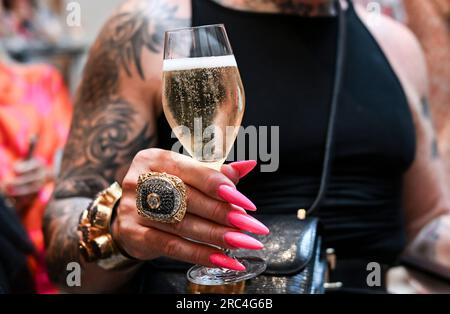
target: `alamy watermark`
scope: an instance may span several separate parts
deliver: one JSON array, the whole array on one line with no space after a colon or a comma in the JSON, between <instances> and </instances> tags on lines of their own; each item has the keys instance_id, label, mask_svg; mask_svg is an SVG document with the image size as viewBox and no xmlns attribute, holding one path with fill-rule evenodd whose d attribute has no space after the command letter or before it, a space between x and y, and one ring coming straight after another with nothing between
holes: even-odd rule
<instances>
[{"instance_id":1,"label":"alamy watermark","mask_svg":"<svg viewBox=\"0 0 450 314\"><path fill-rule=\"evenodd\" d=\"M251 159L260 161L260 172L274 172L278 170L280 161L279 144L280 133L279 126L249 126L245 127L239 126L230 126L220 127L216 125L203 126L201 118L195 118L192 127L180 126L173 128L171 137L180 139L171 148L172 151L186 155L190 155L195 159L204 162L212 162L246 160Z\"/></svg>"},{"instance_id":2,"label":"alamy watermark","mask_svg":"<svg viewBox=\"0 0 450 314\"><path fill-rule=\"evenodd\" d=\"M380 287L382 279L381 265L376 262L371 262L367 264L366 269L368 272L366 279L366 283L368 287ZM66 269L67 273L66 278L66 285L69 287L81 287L81 265L76 262L71 262L67 264Z\"/></svg>"},{"instance_id":3,"label":"alamy watermark","mask_svg":"<svg viewBox=\"0 0 450 314\"><path fill-rule=\"evenodd\" d=\"M66 265L66 271L68 272L66 278L66 285L69 287L81 287L81 266L79 263L75 262L71 262Z\"/></svg>"},{"instance_id":4,"label":"alamy watermark","mask_svg":"<svg viewBox=\"0 0 450 314\"><path fill-rule=\"evenodd\" d=\"M72 27L80 27L81 25L81 6L79 2L75 1L70 1L72 2L67 3L66 8L67 14L66 18L66 22L67 26Z\"/></svg>"},{"instance_id":5,"label":"alamy watermark","mask_svg":"<svg viewBox=\"0 0 450 314\"><path fill-rule=\"evenodd\" d=\"M382 278L381 277L382 273L381 270L381 266L379 263L375 262L371 262L367 264L366 269L369 272L366 278L366 280L367 286L372 287L380 287Z\"/></svg>"},{"instance_id":6,"label":"alamy watermark","mask_svg":"<svg viewBox=\"0 0 450 314\"><path fill-rule=\"evenodd\" d=\"M367 22L370 26L374 27L378 26L382 12L382 8L380 3L373 1L371 1L366 5L366 9L369 14L368 17Z\"/></svg>"}]
</instances>

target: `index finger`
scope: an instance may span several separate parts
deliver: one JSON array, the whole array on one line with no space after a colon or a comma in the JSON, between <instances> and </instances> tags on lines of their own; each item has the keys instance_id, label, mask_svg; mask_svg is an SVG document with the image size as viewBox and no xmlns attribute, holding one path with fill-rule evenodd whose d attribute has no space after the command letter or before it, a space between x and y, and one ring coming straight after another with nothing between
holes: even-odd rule
<instances>
[{"instance_id":1,"label":"index finger","mask_svg":"<svg viewBox=\"0 0 450 314\"><path fill-rule=\"evenodd\" d=\"M185 183L193 187L212 198L219 200L226 201L249 210L255 210L256 206L246 197L237 190L233 182L221 172L208 168L201 163L187 156L179 154L174 152L157 149L148 149L140 152L135 158L134 163L137 167L136 171L141 172L134 174L136 181L139 174L150 171L163 172L179 177Z\"/></svg>"}]
</instances>

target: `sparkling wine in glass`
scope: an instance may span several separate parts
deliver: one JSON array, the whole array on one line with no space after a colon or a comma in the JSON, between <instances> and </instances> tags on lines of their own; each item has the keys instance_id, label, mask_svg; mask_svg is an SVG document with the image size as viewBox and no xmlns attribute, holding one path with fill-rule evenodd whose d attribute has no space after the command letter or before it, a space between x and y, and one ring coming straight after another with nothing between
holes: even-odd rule
<instances>
[{"instance_id":1,"label":"sparkling wine in glass","mask_svg":"<svg viewBox=\"0 0 450 314\"><path fill-rule=\"evenodd\" d=\"M173 132L183 146L191 156L205 166L218 170L224 162L237 136L244 112L245 106L245 95L237 64L230 45L224 26L221 24L179 29L166 32L165 39L163 69L163 89L162 94L164 113ZM259 258L249 257L237 258L247 269L242 272L218 268L212 268L196 265L188 271L188 278L191 283L202 285L220 285L237 282L254 277L265 270L265 262Z\"/></svg>"}]
</instances>

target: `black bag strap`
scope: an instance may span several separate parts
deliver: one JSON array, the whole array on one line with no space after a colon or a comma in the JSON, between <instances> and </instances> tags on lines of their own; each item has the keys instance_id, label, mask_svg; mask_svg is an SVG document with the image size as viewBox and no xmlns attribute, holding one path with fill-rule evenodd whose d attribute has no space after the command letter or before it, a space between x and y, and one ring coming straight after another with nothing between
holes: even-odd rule
<instances>
[{"instance_id":1,"label":"black bag strap","mask_svg":"<svg viewBox=\"0 0 450 314\"><path fill-rule=\"evenodd\" d=\"M340 0L335 0L338 16L338 26L337 43L334 82L330 106L330 111L325 142L324 154L322 170L319 189L318 193L313 203L307 211L308 216L315 211L320 205L325 195L331 168L331 160L333 156L333 148L335 124L338 103L341 90L344 67L346 52L347 31L346 14L343 9Z\"/></svg>"}]
</instances>

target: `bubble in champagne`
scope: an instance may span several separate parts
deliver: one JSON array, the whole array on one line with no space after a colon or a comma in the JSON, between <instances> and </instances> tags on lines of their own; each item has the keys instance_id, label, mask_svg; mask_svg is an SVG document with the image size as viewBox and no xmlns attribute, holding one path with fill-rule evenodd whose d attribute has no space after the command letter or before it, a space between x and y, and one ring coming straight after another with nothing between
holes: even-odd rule
<instances>
[{"instance_id":1,"label":"bubble in champagne","mask_svg":"<svg viewBox=\"0 0 450 314\"><path fill-rule=\"evenodd\" d=\"M230 126L240 126L244 109L244 92L234 56L215 57L192 58L165 60L163 67L163 103L166 116L175 134L183 145L195 159L206 162L223 162L234 141L235 133L232 139L226 138L226 128Z\"/></svg>"}]
</instances>

